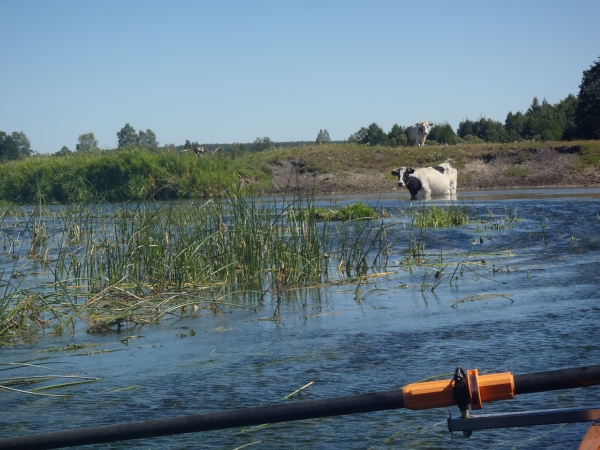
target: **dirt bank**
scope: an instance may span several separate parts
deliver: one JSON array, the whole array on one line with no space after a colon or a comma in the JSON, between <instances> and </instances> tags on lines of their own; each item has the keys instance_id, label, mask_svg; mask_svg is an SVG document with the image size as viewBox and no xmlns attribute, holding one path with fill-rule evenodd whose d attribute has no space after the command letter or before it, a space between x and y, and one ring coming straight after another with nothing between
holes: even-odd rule
<instances>
[{"instance_id":1,"label":"dirt bank","mask_svg":"<svg viewBox=\"0 0 600 450\"><path fill-rule=\"evenodd\" d=\"M517 152L492 157L486 156L466 158L463 164L458 164L458 190L518 188L535 187L583 187L600 186L600 170L592 166L581 172L576 172L572 168L578 160L578 154L564 149L548 148L540 148L535 151ZM389 173L394 167L367 168L358 170L337 171L328 173L311 173L302 171L302 164L289 159L283 159L271 164L272 178L277 187L268 192L276 192L290 186L297 186L299 181L301 186L309 187L317 194L345 194L397 192L397 180Z\"/></svg>"}]
</instances>

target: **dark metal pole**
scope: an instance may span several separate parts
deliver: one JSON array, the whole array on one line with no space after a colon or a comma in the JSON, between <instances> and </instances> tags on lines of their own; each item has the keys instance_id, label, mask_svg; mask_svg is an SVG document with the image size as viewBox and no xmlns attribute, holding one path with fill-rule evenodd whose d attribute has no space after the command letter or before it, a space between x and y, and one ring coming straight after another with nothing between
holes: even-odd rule
<instances>
[{"instance_id":1,"label":"dark metal pole","mask_svg":"<svg viewBox=\"0 0 600 450\"><path fill-rule=\"evenodd\" d=\"M314 400L301 401L193 415L84 428L0 439L0 450L50 449L145 438L256 425L341 415L355 414L403 408L404 402L403 391L395 390ZM523 394L596 385L600 385L600 365L533 373L513 376L516 394Z\"/></svg>"},{"instance_id":2,"label":"dark metal pole","mask_svg":"<svg viewBox=\"0 0 600 450\"><path fill-rule=\"evenodd\" d=\"M323 417L371 412L376 411L403 408L403 390L393 390L366 394L354 395L325 399L292 402L280 404L246 408L194 415L85 428L0 439L0 449L24 450L29 449L49 449L144 438L239 427Z\"/></svg>"},{"instance_id":3,"label":"dark metal pole","mask_svg":"<svg viewBox=\"0 0 600 450\"><path fill-rule=\"evenodd\" d=\"M515 388L515 395L542 392L556 390L591 386L600 384L600 365L591 366L532 373L513 376Z\"/></svg>"}]
</instances>

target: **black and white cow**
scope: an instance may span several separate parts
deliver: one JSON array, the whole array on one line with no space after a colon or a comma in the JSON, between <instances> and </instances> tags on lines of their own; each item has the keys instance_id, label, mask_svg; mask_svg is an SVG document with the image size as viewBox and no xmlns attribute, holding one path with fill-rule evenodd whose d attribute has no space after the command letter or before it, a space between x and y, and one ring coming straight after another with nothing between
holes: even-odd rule
<instances>
[{"instance_id":1,"label":"black and white cow","mask_svg":"<svg viewBox=\"0 0 600 450\"><path fill-rule=\"evenodd\" d=\"M398 176L398 187L405 187L409 190L412 199L418 199L422 198L426 199L443 196L446 197L456 195L456 182L457 172L455 168L448 163L444 163L436 167L414 168L401 167L393 170L391 175Z\"/></svg>"}]
</instances>

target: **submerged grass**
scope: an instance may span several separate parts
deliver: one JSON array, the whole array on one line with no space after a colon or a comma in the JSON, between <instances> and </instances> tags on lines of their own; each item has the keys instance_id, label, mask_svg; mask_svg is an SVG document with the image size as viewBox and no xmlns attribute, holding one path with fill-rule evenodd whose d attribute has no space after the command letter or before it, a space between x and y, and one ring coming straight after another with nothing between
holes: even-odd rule
<instances>
[{"instance_id":1,"label":"submerged grass","mask_svg":"<svg viewBox=\"0 0 600 450\"><path fill-rule=\"evenodd\" d=\"M45 375L17 376L4 378L0 378L0 389L27 394L34 395L52 397L60 397L62 398L69 397L69 394L55 394L41 393L44 391L64 388L100 381L100 378L94 377L79 376L71 374L64 374L60 375ZM4 371L23 368L42 370L57 372L63 372L60 370L38 364L33 364L17 362L5 363L0 364L0 371ZM28 389L23 389L33 385L41 385L41 386ZM69 380L69 381L58 383L53 383L59 380Z\"/></svg>"}]
</instances>

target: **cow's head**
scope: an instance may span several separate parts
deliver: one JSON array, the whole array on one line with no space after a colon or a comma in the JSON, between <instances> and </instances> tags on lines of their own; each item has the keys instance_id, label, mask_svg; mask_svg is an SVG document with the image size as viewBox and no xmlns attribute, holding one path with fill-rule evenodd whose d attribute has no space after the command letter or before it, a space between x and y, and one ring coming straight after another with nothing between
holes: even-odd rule
<instances>
[{"instance_id":1,"label":"cow's head","mask_svg":"<svg viewBox=\"0 0 600 450\"><path fill-rule=\"evenodd\" d=\"M401 168L394 169L391 173L392 175L397 176L398 176L398 186L401 187L405 187L409 181L409 179L410 175L414 173L415 169L414 168L400 167Z\"/></svg>"},{"instance_id":2,"label":"cow's head","mask_svg":"<svg viewBox=\"0 0 600 450\"><path fill-rule=\"evenodd\" d=\"M429 129L434 125L431 121L422 121L417 124L418 126L418 134L422 135L426 137L429 133Z\"/></svg>"}]
</instances>

